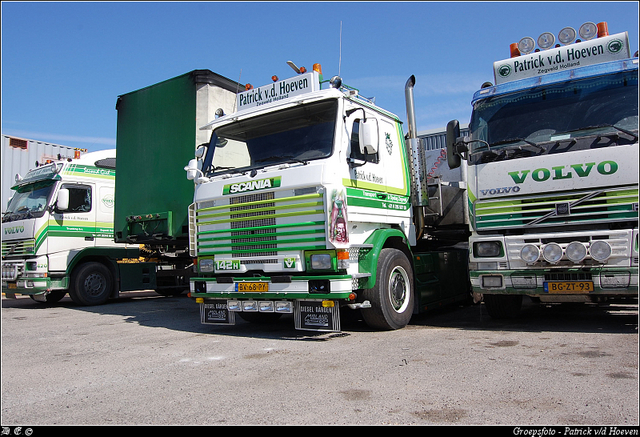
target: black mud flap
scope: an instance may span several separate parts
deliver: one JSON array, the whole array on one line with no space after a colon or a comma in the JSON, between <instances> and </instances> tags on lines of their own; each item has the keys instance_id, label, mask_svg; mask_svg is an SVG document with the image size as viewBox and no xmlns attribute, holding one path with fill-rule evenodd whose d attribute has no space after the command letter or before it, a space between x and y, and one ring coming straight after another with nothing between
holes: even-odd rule
<instances>
[{"instance_id":1,"label":"black mud flap","mask_svg":"<svg viewBox=\"0 0 640 437\"><path fill-rule=\"evenodd\" d=\"M318 331L341 332L339 307L338 302L331 300L305 301L296 300L294 303L294 315L295 329L302 330Z\"/></svg>"},{"instance_id":2,"label":"black mud flap","mask_svg":"<svg viewBox=\"0 0 640 437\"><path fill-rule=\"evenodd\" d=\"M218 300L216 301L212 301L200 304L201 324L207 324L235 325L235 312L228 311L227 300Z\"/></svg>"}]
</instances>

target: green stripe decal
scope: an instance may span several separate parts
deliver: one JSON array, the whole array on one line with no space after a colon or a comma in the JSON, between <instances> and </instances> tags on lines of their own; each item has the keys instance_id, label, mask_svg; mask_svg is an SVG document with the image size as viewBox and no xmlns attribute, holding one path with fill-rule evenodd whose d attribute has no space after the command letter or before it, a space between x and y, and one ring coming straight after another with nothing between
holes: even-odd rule
<instances>
[{"instance_id":1,"label":"green stripe decal","mask_svg":"<svg viewBox=\"0 0 640 437\"><path fill-rule=\"evenodd\" d=\"M68 164L64 169L61 174L66 175L84 177L100 179L109 179L114 180L116 172L113 169L101 168L93 166L80 165L76 164Z\"/></svg>"},{"instance_id":2,"label":"green stripe decal","mask_svg":"<svg viewBox=\"0 0 640 437\"><path fill-rule=\"evenodd\" d=\"M378 192L351 188L347 188L348 206L354 206L376 208L385 209L400 210L404 211L408 210L411 206L409 197L392 194Z\"/></svg>"}]
</instances>

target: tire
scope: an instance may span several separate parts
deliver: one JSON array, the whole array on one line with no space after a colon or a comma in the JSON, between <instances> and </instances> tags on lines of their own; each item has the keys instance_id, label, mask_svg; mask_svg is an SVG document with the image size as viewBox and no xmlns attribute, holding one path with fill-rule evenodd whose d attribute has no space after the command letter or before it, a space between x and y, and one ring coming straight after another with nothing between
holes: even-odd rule
<instances>
[{"instance_id":1,"label":"tire","mask_svg":"<svg viewBox=\"0 0 640 437\"><path fill-rule=\"evenodd\" d=\"M70 297L76 304L88 306L95 305L100 305L106 302L111 295L113 287L113 278L109 269L101 263L95 262L88 262L77 267L72 275L69 293Z\"/></svg>"},{"instance_id":2,"label":"tire","mask_svg":"<svg viewBox=\"0 0 640 437\"><path fill-rule=\"evenodd\" d=\"M413 275L411 264L403 252L392 248L386 248L381 251L378 259L376 283L373 288L363 290L363 297L371 302L371 308L361 309L362 317L369 327L374 329L389 330L401 329L407 325L412 317L414 304Z\"/></svg>"},{"instance_id":3,"label":"tire","mask_svg":"<svg viewBox=\"0 0 640 437\"><path fill-rule=\"evenodd\" d=\"M489 295L485 294L483 298L487 311L492 318L499 319L515 318L519 315L522 303L522 295Z\"/></svg>"}]
</instances>

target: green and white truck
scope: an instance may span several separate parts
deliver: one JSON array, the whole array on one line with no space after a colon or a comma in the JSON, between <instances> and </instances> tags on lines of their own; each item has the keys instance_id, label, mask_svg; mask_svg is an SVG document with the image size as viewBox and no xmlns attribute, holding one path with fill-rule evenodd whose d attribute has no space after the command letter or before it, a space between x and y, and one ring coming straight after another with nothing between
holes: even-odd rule
<instances>
[{"instance_id":1,"label":"green and white truck","mask_svg":"<svg viewBox=\"0 0 640 437\"><path fill-rule=\"evenodd\" d=\"M113 237L113 221L115 166L115 149L84 154L78 159L69 159L40 166L29 171L24 178L17 178L12 188L15 191L2 218L2 290L8 298L19 294L28 295L36 301L53 303L59 301L67 292L76 303L90 305L102 303L119 291L150 287L148 270L151 265L122 263L124 259L138 258L138 248L115 244Z\"/></svg>"},{"instance_id":2,"label":"green and white truck","mask_svg":"<svg viewBox=\"0 0 640 437\"><path fill-rule=\"evenodd\" d=\"M618 299L638 299L638 54L631 58L627 32L609 36L606 23L586 23L579 28L580 38L576 41L576 31L570 27L560 30L557 46L554 34L544 33L535 41L528 36L512 46L512 57L494 63L495 86L488 82L473 96L469 136L460 137L457 120L450 122L447 129L448 162L451 168L465 167L468 175L469 210L472 233L470 240L470 277L474 294L482 295L489 314L497 318L515 316L520 312L523 295L543 303L582 302L603 302Z\"/></svg>"},{"instance_id":3,"label":"green and white truck","mask_svg":"<svg viewBox=\"0 0 640 437\"><path fill-rule=\"evenodd\" d=\"M340 311L360 310L366 323L374 329L396 329L404 327L415 313L447 303L469 299L468 278L466 192L462 172L448 170L440 175L445 150L422 151L416 134L413 101L414 76L408 79L406 88L409 134L405 140L400 119L362 97L357 89L344 85L338 76L324 82L319 63L309 72L289 62L298 75L254 89L250 86L237 96L235 113L223 113L202 128L211 131L209 144L198 149L195 156L184 169L195 184L194 202L189 209L190 252L197 261L197 275L190 280L190 296L200 304L202 324L234 324L237 316L250 321L267 321L292 313L296 330L340 331Z\"/></svg>"}]
</instances>

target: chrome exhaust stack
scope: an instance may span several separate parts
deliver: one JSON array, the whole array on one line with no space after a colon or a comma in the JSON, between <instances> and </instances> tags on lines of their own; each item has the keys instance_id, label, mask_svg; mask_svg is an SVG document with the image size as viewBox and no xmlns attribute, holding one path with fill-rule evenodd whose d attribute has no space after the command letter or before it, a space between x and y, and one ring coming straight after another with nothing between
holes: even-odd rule
<instances>
[{"instance_id":1,"label":"chrome exhaust stack","mask_svg":"<svg viewBox=\"0 0 640 437\"><path fill-rule=\"evenodd\" d=\"M425 174L419 148L419 141L417 135L417 125L415 117L415 110L413 89L415 84L415 77L413 74L407 81L405 85L405 94L408 130L406 139L408 159L410 168L411 182L411 201L414 208L414 218L417 239L421 238L424 227L424 215L423 206L428 206L429 198Z\"/></svg>"}]
</instances>

